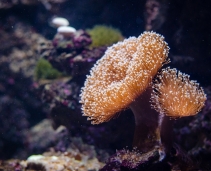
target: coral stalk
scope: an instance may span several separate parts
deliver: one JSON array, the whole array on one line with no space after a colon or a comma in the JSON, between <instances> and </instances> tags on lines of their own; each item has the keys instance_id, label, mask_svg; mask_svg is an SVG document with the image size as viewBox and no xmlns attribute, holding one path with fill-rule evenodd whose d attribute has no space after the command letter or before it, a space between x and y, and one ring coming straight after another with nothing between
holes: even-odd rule
<instances>
[{"instance_id":1,"label":"coral stalk","mask_svg":"<svg viewBox=\"0 0 211 171\"><path fill-rule=\"evenodd\" d=\"M87 78L84 87L82 88L81 99L83 115L88 116L88 120L91 120L93 124L97 124L108 121L116 115L120 111L129 107L132 109L135 117L136 126L133 145L141 151L146 152L160 142L160 136L157 130L158 122L158 115L156 111L152 110L149 104L151 89L149 87L153 78L161 67L167 62L168 51L169 49L162 36L153 32L145 32L137 38L132 37L116 44L109 48L108 49L105 54L95 65L92 69L90 74Z\"/></svg>"},{"instance_id":2,"label":"coral stalk","mask_svg":"<svg viewBox=\"0 0 211 171\"><path fill-rule=\"evenodd\" d=\"M162 144L163 144L167 153L172 147L172 134L173 124L174 120L182 117L193 116L197 114L201 110L205 103L206 99L206 95L203 90L196 81L189 80L189 75L181 73L175 69L170 69L169 67L163 70L158 75L154 81L153 87L153 91L151 97L152 106L160 115L160 119L159 125L161 137Z\"/></svg>"},{"instance_id":3,"label":"coral stalk","mask_svg":"<svg viewBox=\"0 0 211 171\"><path fill-rule=\"evenodd\" d=\"M137 150L141 151L142 152L148 152L148 151L153 149L155 146L160 144L160 135L158 127L158 123L159 117L157 112L151 108L149 102L151 95L152 90L153 89L149 88L144 92L136 99L131 103L130 108L132 111L134 115L135 119L135 130L133 142L133 146L137 148Z\"/></svg>"}]
</instances>

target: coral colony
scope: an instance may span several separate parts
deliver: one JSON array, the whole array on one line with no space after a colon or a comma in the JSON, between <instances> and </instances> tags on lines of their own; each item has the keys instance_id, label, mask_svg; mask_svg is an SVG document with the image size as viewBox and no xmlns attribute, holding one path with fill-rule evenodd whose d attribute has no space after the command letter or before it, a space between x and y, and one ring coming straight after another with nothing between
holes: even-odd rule
<instances>
[{"instance_id":1,"label":"coral colony","mask_svg":"<svg viewBox=\"0 0 211 171\"><path fill-rule=\"evenodd\" d=\"M124 167L132 169L155 165L169 159L177 153L177 160L182 160L178 166L180 168L190 168L190 164L179 153L179 149L173 145L172 138L172 126L174 118L178 118L195 115L201 110L204 105L206 100L206 96L203 90L196 81L191 81L188 76L175 69L167 68L160 71L161 67L165 64L169 62L168 57L169 48L167 44L164 40L164 37L154 32L145 32L137 38L131 37L108 48L103 57L98 60L87 77L84 86L81 90L81 102L83 115L88 117L92 124L98 124L109 121L120 112L128 108L132 109L135 119L135 130L133 143L134 151L124 150L120 151L109 160L107 165L101 170L110 170ZM172 150L176 151L173 155Z\"/></svg>"},{"instance_id":2,"label":"coral colony","mask_svg":"<svg viewBox=\"0 0 211 171\"><path fill-rule=\"evenodd\" d=\"M70 26L67 19L59 17L54 17L50 25L58 30L52 41L42 41L39 50L39 59L34 70L34 77L42 91L41 96L42 102L49 104L49 114L51 121L47 120L35 126L31 131L39 134L26 141L29 149L41 150L54 144L51 150L40 155L33 155L21 163L14 161L9 161L5 163L15 170L44 170L48 171L67 170L99 170L103 171L140 170L146 171L163 170L192 170L196 168L187 154L181 150L179 146L174 144L172 136L174 121L180 118L195 115L204 107L206 96L203 90L196 81L190 80L189 76L169 67L161 68L170 61L168 57L169 49L168 44L164 41L164 37L154 32L145 32L138 37L124 38L119 30L105 25L96 25L92 29L78 30ZM127 149L119 150L108 159L107 151L101 151L93 146L84 144L82 139L70 137L79 135L87 141L96 145L95 136L99 138L102 143L109 143L100 139L107 133L104 126L95 128L82 117L80 107L84 116L87 116L93 125L109 121L123 111L129 108L133 112L135 120L135 130L133 140L133 150ZM0 136L4 140L8 139L5 135L9 136L10 140L24 144L21 140L30 135L24 133L29 123L23 119L28 115L22 111L20 104L5 96L1 101L5 103L0 104L2 107L7 102L17 104L11 109L21 108L13 114L21 119L21 123L10 120L2 123L2 129L6 132L12 128L6 123L14 123L15 127L19 128L20 133L15 131ZM209 122L205 123L206 111L197 120L203 122L207 130ZM4 118L10 109L3 107L2 110ZM191 153L200 153L203 148L193 149ZM193 121L190 127L195 128L199 124ZM210 144L204 138L205 144ZM90 74L85 78L90 69ZM185 132L185 127L180 132ZM55 129L51 129L51 123ZM184 136L180 133L180 139ZM48 135L48 139L42 138ZM7 147L5 142L2 146Z\"/></svg>"},{"instance_id":3,"label":"coral colony","mask_svg":"<svg viewBox=\"0 0 211 171\"><path fill-rule=\"evenodd\" d=\"M211 170L211 108L210 49L209 51L211 29L206 25L210 18L210 12L209 3L205 1L163 1L159 0L133 1L123 1L117 0L107 1L29 0L0 0L0 60L0 171L206 171Z\"/></svg>"}]
</instances>

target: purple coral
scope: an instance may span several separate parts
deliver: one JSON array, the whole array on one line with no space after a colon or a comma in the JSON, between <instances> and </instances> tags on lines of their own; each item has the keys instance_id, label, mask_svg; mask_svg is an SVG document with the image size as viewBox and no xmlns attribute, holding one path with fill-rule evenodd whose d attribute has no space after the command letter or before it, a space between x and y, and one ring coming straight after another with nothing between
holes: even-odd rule
<instances>
[{"instance_id":1,"label":"purple coral","mask_svg":"<svg viewBox=\"0 0 211 171\"><path fill-rule=\"evenodd\" d=\"M77 108L77 105L79 98L78 99L79 87L75 84L74 83L70 84L66 83L63 81L61 79L50 84L45 85L44 90L43 88L42 98L43 102L48 103L51 109L57 106L63 105L61 106L67 107L73 109Z\"/></svg>"},{"instance_id":2,"label":"purple coral","mask_svg":"<svg viewBox=\"0 0 211 171\"><path fill-rule=\"evenodd\" d=\"M124 167L124 170L135 170L140 169L146 170L144 169L149 169L153 164L158 163L160 155L159 154L160 149L158 147L156 150L156 148L153 150L143 154L138 151L135 149L134 149L131 151L127 149L122 149L124 150L117 151L115 155L111 156L107 162L107 164L100 170L102 171L119 170L121 171Z\"/></svg>"},{"instance_id":3,"label":"purple coral","mask_svg":"<svg viewBox=\"0 0 211 171\"><path fill-rule=\"evenodd\" d=\"M49 61L52 65L60 71L67 73L72 76L85 75L89 72L90 69L96 61L97 60L103 55L107 47L91 48L89 46L92 42L90 35L85 31L83 30L78 30L70 35L70 36L65 37L64 35L57 33L52 41L52 43L41 45L40 52L41 57L43 57Z\"/></svg>"},{"instance_id":4,"label":"purple coral","mask_svg":"<svg viewBox=\"0 0 211 171\"><path fill-rule=\"evenodd\" d=\"M52 43L57 50L58 51L67 51L67 52L71 50L78 50L82 49L86 47L92 43L92 41L89 34L83 30L79 30L75 32L70 35L72 36L66 37L64 36L58 33L57 33L52 41Z\"/></svg>"}]
</instances>

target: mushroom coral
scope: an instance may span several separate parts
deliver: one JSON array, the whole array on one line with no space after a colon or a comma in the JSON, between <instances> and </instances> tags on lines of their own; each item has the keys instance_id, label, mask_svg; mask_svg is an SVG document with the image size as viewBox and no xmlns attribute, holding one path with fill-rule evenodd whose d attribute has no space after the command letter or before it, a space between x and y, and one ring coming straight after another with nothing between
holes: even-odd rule
<instances>
[{"instance_id":1,"label":"mushroom coral","mask_svg":"<svg viewBox=\"0 0 211 171\"><path fill-rule=\"evenodd\" d=\"M83 115L88 117L88 119L92 121L92 124L97 124L108 121L116 115L117 113L126 108L141 94L144 92L151 82L151 81L163 64L167 62L167 59L169 48L167 44L162 36L153 32L145 32L137 38L131 37L108 48L104 55L95 65L91 70L90 74L86 79L84 87L82 88L81 99Z\"/></svg>"},{"instance_id":2,"label":"mushroom coral","mask_svg":"<svg viewBox=\"0 0 211 171\"><path fill-rule=\"evenodd\" d=\"M92 120L92 124L97 124L108 121L122 110L127 108L131 109L134 115L136 124L134 136L133 145L138 150L142 152L148 152L156 147L160 147L160 160L168 153L172 146L171 140L172 128L172 122L168 116L175 117L180 117L194 115L203 107L206 99L206 96L203 91L196 82L190 81L188 76L180 73L176 74L176 70L167 68L168 69L162 71L152 83L152 81L162 66L170 61L167 58L169 50L168 44L164 41L164 37L154 32L145 32L137 38L131 37L108 48L103 57L95 64L85 82L85 84L81 91L81 97L82 111L84 116L88 116L88 120ZM153 109L149 102L153 102Z\"/></svg>"},{"instance_id":3,"label":"mushroom coral","mask_svg":"<svg viewBox=\"0 0 211 171\"><path fill-rule=\"evenodd\" d=\"M154 88L152 95L151 100L153 104L152 107L160 113L173 118L178 118L187 116L191 116L196 114L201 110L205 103L206 97L206 96L203 90L196 81L193 81L189 80L189 75L181 73L175 69L176 68L172 69L168 68L162 70L162 72L157 76L155 81L153 85L153 90Z\"/></svg>"},{"instance_id":4,"label":"mushroom coral","mask_svg":"<svg viewBox=\"0 0 211 171\"><path fill-rule=\"evenodd\" d=\"M153 90L151 94L151 100L152 106L159 114L159 123L158 128L159 126L160 137L162 144L165 148L165 151L170 151L172 147L172 136L173 122L174 122L173 118L176 119L183 117L192 116L196 115L202 108L205 104L206 99L206 95L203 90L196 81L193 81L189 79L190 76L182 73L176 69L170 69L169 67L162 70L156 77L152 85Z\"/></svg>"},{"instance_id":5,"label":"mushroom coral","mask_svg":"<svg viewBox=\"0 0 211 171\"><path fill-rule=\"evenodd\" d=\"M158 115L156 111L152 109L149 103L152 89L150 87L152 80L162 66L164 64L168 62L167 55L168 57L169 48L167 44L164 40L164 37L154 32L145 32L137 38L131 37L108 48L103 57L97 61L97 62L91 70L90 74L87 78L84 86L81 90L81 97L82 111L84 116L88 116L88 120L92 120L92 124L97 124L108 121L115 116L121 111L127 108L131 109L135 118L135 130L133 144L139 151L146 152L160 142L159 132L157 131L158 121Z\"/></svg>"}]
</instances>

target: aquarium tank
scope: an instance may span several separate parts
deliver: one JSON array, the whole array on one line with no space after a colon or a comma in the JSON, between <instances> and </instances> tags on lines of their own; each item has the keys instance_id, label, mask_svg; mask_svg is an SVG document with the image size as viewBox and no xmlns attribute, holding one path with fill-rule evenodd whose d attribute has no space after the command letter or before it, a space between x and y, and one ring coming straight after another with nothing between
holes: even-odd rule
<instances>
[{"instance_id":1,"label":"aquarium tank","mask_svg":"<svg viewBox=\"0 0 211 171\"><path fill-rule=\"evenodd\" d=\"M129 1L113 0L0 0L0 167L0 171L207 171L211 170L211 68L211 27L209 23L211 16L211 2L196 0L133 0Z\"/></svg>"}]
</instances>

